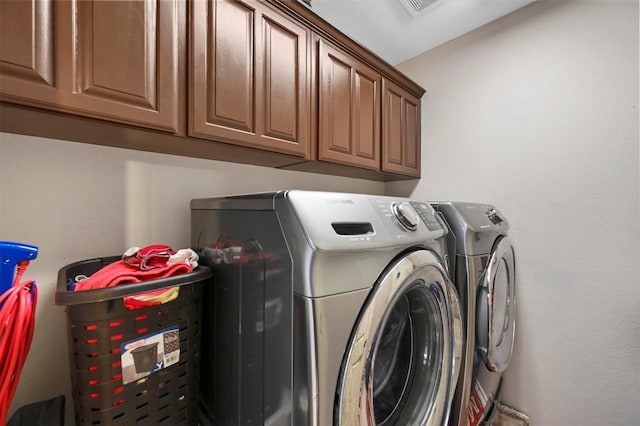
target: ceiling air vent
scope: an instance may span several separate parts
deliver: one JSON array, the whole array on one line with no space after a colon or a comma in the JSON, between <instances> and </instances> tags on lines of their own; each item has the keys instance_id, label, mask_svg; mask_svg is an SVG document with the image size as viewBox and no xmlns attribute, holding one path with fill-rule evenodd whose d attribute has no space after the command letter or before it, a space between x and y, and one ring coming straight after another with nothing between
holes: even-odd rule
<instances>
[{"instance_id":1,"label":"ceiling air vent","mask_svg":"<svg viewBox=\"0 0 640 426\"><path fill-rule=\"evenodd\" d=\"M423 12L436 4L440 3L444 0L399 0L400 2L407 10L411 15L415 16Z\"/></svg>"}]
</instances>

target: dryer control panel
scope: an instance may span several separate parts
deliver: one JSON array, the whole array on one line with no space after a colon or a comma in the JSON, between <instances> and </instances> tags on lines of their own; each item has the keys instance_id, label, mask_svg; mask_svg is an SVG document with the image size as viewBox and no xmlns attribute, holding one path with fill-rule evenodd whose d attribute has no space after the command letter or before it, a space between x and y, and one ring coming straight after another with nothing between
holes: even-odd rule
<instances>
[{"instance_id":1,"label":"dryer control panel","mask_svg":"<svg viewBox=\"0 0 640 426\"><path fill-rule=\"evenodd\" d=\"M478 255L490 253L495 240L498 235L506 235L509 228L509 223L503 214L493 205L467 202L440 202L433 205L442 214L456 237L456 253L466 255Z\"/></svg>"},{"instance_id":2,"label":"dryer control panel","mask_svg":"<svg viewBox=\"0 0 640 426\"><path fill-rule=\"evenodd\" d=\"M500 225L507 220L505 218L495 207L488 205L483 205L479 207L493 225Z\"/></svg>"}]
</instances>

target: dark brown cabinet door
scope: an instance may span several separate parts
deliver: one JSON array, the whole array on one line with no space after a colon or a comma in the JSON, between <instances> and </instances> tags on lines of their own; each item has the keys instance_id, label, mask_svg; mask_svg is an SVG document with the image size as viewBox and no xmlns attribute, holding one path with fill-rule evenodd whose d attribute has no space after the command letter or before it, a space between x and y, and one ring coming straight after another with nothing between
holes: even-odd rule
<instances>
[{"instance_id":1,"label":"dark brown cabinet door","mask_svg":"<svg viewBox=\"0 0 640 426\"><path fill-rule=\"evenodd\" d=\"M420 177L420 100L401 87L387 79L383 79L382 84L383 99L382 108L382 147L383 151L382 158L382 171L416 177Z\"/></svg>"},{"instance_id":2,"label":"dark brown cabinet door","mask_svg":"<svg viewBox=\"0 0 640 426\"><path fill-rule=\"evenodd\" d=\"M54 56L55 52L54 19L54 9L53 0L32 1L20 0L1 0L0 5L0 94L3 99L30 100L54 103L56 99L56 77Z\"/></svg>"},{"instance_id":3,"label":"dark brown cabinet door","mask_svg":"<svg viewBox=\"0 0 640 426\"><path fill-rule=\"evenodd\" d=\"M70 94L69 105L85 112L91 112L101 117L173 131L177 131L178 113L178 8L179 2L174 0L97 1L64 1L59 3L60 9L60 63L69 69L60 70L70 77L65 92Z\"/></svg>"},{"instance_id":4,"label":"dark brown cabinet door","mask_svg":"<svg viewBox=\"0 0 640 426\"><path fill-rule=\"evenodd\" d=\"M192 2L192 42L190 58L190 136L221 141L309 158L310 150L310 81L308 60L309 44L309 30L261 3L253 1L218 0Z\"/></svg>"},{"instance_id":5,"label":"dark brown cabinet door","mask_svg":"<svg viewBox=\"0 0 640 426\"><path fill-rule=\"evenodd\" d=\"M179 52L179 7L186 7L180 0L150 0L108 1L64 0L53 3L46 1L6 1L2 0L2 98L6 100L110 120L176 132L178 126ZM11 22L15 19L24 25L15 23L5 26L5 21Z\"/></svg>"},{"instance_id":6,"label":"dark brown cabinet door","mask_svg":"<svg viewBox=\"0 0 640 426\"><path fill-rule=\"evenodd\" d=\"M380 95L381 75L370 67L324 41L320 39L318 52L319 56L318 131L318 160L357 166L380 171Z\"/></svg>"}]
</instances>

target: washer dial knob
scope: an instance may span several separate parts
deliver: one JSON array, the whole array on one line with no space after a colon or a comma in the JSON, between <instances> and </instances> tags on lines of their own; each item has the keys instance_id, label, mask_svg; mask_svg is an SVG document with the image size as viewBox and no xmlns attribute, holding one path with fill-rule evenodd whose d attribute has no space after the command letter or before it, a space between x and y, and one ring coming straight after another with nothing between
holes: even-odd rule
<instances>
[{"instance_id":1,"label":"washer dial knob","mask_svg":"<svg viewBox=\"0 0 640 426\"><path fill-rule=\"evenodd\" d=\"M398 220L402 226L409 230L416 231L419 221L418 215L409 202L402 202L400 203L396 203L392 205L392 210L394 215Z\"/></svg>"}]
</instances>

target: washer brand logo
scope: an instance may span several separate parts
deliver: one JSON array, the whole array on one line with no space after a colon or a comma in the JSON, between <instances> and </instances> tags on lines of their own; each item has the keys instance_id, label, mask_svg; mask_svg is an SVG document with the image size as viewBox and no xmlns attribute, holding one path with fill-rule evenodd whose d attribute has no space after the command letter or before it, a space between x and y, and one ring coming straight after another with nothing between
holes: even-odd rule
<instances>
[{"instance_id":1,"label":"washer brand logo","mask_svg":"<svg viewBox=\"0 0 640 426\"><path fill-rule=\"evenodd\" d=\"M326 202L330 204L354 204L353 200L349 199L327 199Z\"/></svg>"}]
</instances>

